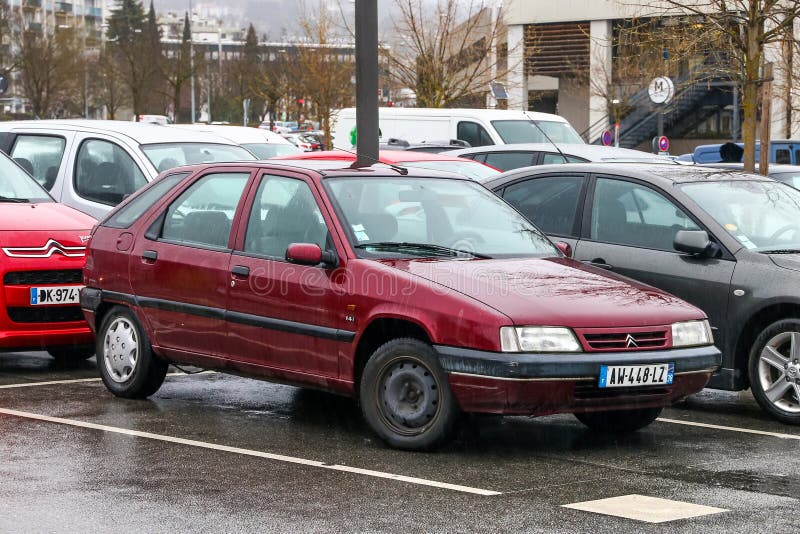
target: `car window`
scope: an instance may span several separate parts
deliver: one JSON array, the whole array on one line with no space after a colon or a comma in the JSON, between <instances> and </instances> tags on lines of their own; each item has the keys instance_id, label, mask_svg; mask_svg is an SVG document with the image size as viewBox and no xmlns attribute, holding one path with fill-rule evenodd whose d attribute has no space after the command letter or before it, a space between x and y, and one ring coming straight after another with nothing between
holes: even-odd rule
<instances>
[{"instance_id":1,"label":"car window","mask_svg":"<svg viewBox=\"0 0 800 534\"><path fill-rule=\"evenodd\" d=\"M183 165L219 162L248 161L258 159L254 155L238 145L232 145L209 143L185 143L166 143L141 145L141 147L146 156L159 172L163 172L172 168Z\"/></svg>"},{"instance_id":2,"label":"car window","mask_svg":"<svg viewBox=\"0 0 800 534\"><path fill-rule=\"evenodd\" d=\"M770 177L778 180L788 184L797 189L800 189L800 172L784 172L772 173L772 171L769 175Z\"/></svg>"},{"instance_id":3,"label":"car window","mask_svg":"<svg viewBox=\"0 0 800 534\"><path fill-rule=\"evenodd\" d=\"M0 197L4 197L3 199L9 201L16 199L33 203L42 202L53 202L52 198L29 174L24 171L7 156L3 153L0 153Z\"/></svg>"},{"instance_id":4,"label":"car window","mask_svg":"<svg viewBox=\"0 0 800 534\"><path fill-rule=\"evenodd\" d=\"M480 146L493 145L494 143L488 133L480 124L469 121L460 121L457 126L457 138L467 142L474 147Z\"/></svg>"},{"instance_id":5,"label":"car window","mask_svg":"<svg viewBox=\"0 0 800 534\"><path fill-rule=\"evenodd\" d=\"M777 149L775 153L775 164L791 164L791 153L789 149Z\"/></svg>"},{"instance_id":6,"label":"car window","mask_svg":"<svg viewBox=\"0 0 800 534\"><path fill-rule=\"evenodd\" d=\"M502 120L496 120L491 123L505 144L524 143L567 143L584 144L583 140L569 123L560 121Z\"/></svg>"},{"instance_id":7,"label":"car window","mask_svg":"<svg viewBox=\"0 0 800 534\"><path fill-rule=\"evenodd\" d=\"M10 154L12 158L30 174L46 189L51 190L55 182L65 149L66 141L63 137L21 134L17 136Z\"/></svg>"},{"instance_id":8,"label":"car window","mask_svg":"<svg viewBox=\"0 0 800 534\"><path fill-rule=\"evenodd\" d=\"M532 164L534 152L491 152L486 154L485 163L493 167L502 171L506 171L533 165Z\"/></svg>"},{"instance_id":9,"label":"car window","mask_svg":"<svg viewBox=\"0 0 800 534\"><path fill-rule=\"evenodd\" d=\"M506 187L503 194L503 198L516 208L539 228L546 233L561 236L573 236L581 191L584 179L580 176L554 176L526 180Z\"/></svg>"},{"instance_id":10,"label":"car window","mask_svg":"<svg viewBox=\"0 0 800 534\"><path fill-rule=\"evenodd\" d=\"M794 156L795 160L792 164L796 165L800 164L800 149L798 149L794 151Z\"/></svg>"},{"instance_id":11,"label":"car window","mask_svg":"<svg viewBox=\"0 0 800 534\"><path fill-rule=\"evenodd\" d=\"M287 247L293 243L313 243L325 250L328 237L328 230L320 210L308 184L302 180L270 175L263 177L253 203L248 221L245 237L244 251L284 259Z\"/></svg>"},{"instance_id":12,"label":"car window","mask_svg":"<svg viewBox=\"0 0 800 534\"><path fill-rule=\"evenodd\" d=\"M216 173L203 176L182 193L167 209L161 237L167 240L227 248L234 215L249 177L249 172L230 172L228 173Z\"/></svg>"},{"instance_id":13,"label":"car window","mask_svg":"<svg viewBox=\"0 0 800 534\"><path fill-rule=\"evenodd\" d=\"M303 151L294 145L281 143L244 143L240 145L248 150L259 159L264 159L291 154L303 153Z\"/></svg>"},{"instance_id":14,"label":"car window","mask_svg":"<svg viewBox=\"0 0 800 534\"><path fill-rule=\"evenodd\" d=\"M82 198L109 205L115 205L147 183L146 178L129 154L115 143L98 139L90 139L83 142L80 147L77 155L74 182L75 190Z\"/></svg>"},{"instance_id":15,"label":"car window","mask_svg":"<svg viewBox=\"0 0 800 534\"><path fill-rule=\"evenodd\" d=\"M597 241L669 251L673 251L674 236L678 230L696 230L700 229L682 210L662 195L647 187L630 182L605 178L598 178L592 203L591 238Z\"/></svg>"},{"instance_id":16,"label":"car window","mask_svg":"<svg viewBox=\"0 0 800 534\"><path fill-rule=\"evenodd\" d=\"M588 160L574 156L558 154L556 153L545 153L544 152L541 165L551 164L580 163L587 162Z\"/></svg>"},{"instance_id":17,"label":"car window","mask_svg":"<svg viewBox=\"0 0 800 534\"><path fill-rule=\"evenodd\" d=\"M190 173L176 173L159 179L143 190L139 192L126 203L122 205L105 219L102 226L114 228L129 228L146 211L161 198L181 180Z\"/></svg>"}]
</instances>

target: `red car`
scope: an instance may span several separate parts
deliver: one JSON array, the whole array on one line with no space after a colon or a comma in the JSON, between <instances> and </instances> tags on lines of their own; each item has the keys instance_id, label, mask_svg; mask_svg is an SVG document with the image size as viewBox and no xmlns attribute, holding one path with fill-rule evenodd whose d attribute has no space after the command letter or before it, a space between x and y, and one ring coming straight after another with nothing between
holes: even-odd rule
<instances>
[{"instance_id":1,"label":"red car","mask_svg":"<svg viewBox=\"0 0 800 534\"><path fill-rule=\"evenodd\" d=\"M379 155L380 162L391 165L398 165L411 168L418 168L456 173L469 178L480 181L500 174L499 170L478 161L446 155L402 150L380 150ZM339 150L331 151L321 151L292 154L271 158L278 160L355 162L356 153Z\"/></svg>"},{"instance_id":2,"label":"red car","mask_svg":"<svg viewBox=\"0 0 800 534\"><path fill-rule=\"evenodd\" d=\"M721 361L703 312L671 295L569 259L512 207L475 182L445 173L380 165L352 170L349 163L267 162L181 167L147 186L109 215L94 231L87 258L81 301L87 320L97 332L98 368L108 389L117 396L140 398L153 394L161 385L170 361L330 391L359 398L367 422L382 439L398 448L425 449L444 442L455 429L459 412L540 415L571 411L588 426L605 431L632 431L653 422L661 408L703 388Z\"/></svg>"},{"instance_id":3,"label":"red car","mask_svg":"<svg viewBox=\"0 0 800 534\"><path fill-rule=\"evenodd\" d=\"M95 219L63 204L56 203L36 181L5 155L0 154L0 275L2 282L0 297L0 351L46 350L58 360L69 361L85 359L94 355L94 337L80 309L79 298L86 247Z\"/></svg>"}]
</instances>

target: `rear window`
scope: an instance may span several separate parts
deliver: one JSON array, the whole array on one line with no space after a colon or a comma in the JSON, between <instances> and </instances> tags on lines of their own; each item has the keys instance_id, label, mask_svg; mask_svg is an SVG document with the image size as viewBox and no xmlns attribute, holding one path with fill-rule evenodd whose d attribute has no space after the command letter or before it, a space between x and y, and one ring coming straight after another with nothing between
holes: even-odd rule
<instances>
[{"instance_id":1,"label":"rear window","mask_svg":"<svg viewBox=\"0 0 800 534\"><path fill-rule=\"evenodd\" d=\"M279 156L301 153L304 151L299 148L291 144L277 143L243 143L242 146L248 150L259 159L267 159Z\"/></svg>"},{"instance_id":2,"label":"rear window","mask_svg":"<svg viewBox=\"0 0 800 534\"><path fill-rule=\"evenodd\" d=\"M128 228L135 222L152 206L169 191L173 187L190 173L176 173L164 177L156 181L133 196L127 202L122 204L115 210L103 221L102 226L121 229Z\"/></svg>"},{"instance_id":3,"label":"rear window","mask_svg":"<svg viewBox=\"0 0 800 534\"><path fill-rule=\"evenodd\" d=\"M153 165L160 173L175 167L186 165L206 163L242 161L251 161L257 158L245 149L237 145L231 145L208 143L161 143L141 145L142 150Z\"/></svg>"}]
</instances>

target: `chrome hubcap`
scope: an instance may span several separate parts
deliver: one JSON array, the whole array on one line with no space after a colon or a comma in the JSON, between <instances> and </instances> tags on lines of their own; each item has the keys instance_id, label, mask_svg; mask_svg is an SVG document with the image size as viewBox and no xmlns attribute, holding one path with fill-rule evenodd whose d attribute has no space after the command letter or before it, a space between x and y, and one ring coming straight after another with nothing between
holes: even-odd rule
<instances>
[{"instance_id":1,"label":"chrome hubcap","mask_svg":"<svg viewBox=\"0 0 800 534\"><path fill-rule=\"evenodd\" d=\"M104 340L103 361L109 375L114 382L122 383L130 379L136 368L139 354L138 336L134 327L129 320L123 317L119 317L114 320L106 331Z\"/></svg>"},{"instance_id":2,"label":"chrome hubcap","mask_svg":"<svg viewBox=\"0 0 800 534\"><path fill-rule=\"evenodd\" d=\"M767 398L777 407L785 411L793 413L800 413L800 332L783 332L770 339L761 352L758 367L758 377L759 383Z\"/></svg>"},{"instance_id":3,"label":"chrome hubcap","mask_svg":"<svg viewBox=\"0 0 800 534\"><path fill-rule=\"evenodd\" d=\"M417 434L423 431L435 418L439 402L439 392L437 383L429 370L418 362L411 360L400 360L389 367L385 370L379 383L380 390L379 394L382 416L398 431L405 434Z\"/></svg>"}]
</instances>

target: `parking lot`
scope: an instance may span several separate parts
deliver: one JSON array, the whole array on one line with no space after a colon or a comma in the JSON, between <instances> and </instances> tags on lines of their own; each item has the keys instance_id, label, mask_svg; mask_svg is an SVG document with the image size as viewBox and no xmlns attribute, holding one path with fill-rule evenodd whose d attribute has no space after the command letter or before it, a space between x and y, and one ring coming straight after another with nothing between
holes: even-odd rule
<instances>
[{"instance_id":1,"label":"parking lot","mask_svg":"<svg viewBox=\"0 0 800 534\"><path fill-rule=\"evenodd\" d=\"M43 353L0 355L0 500L0 530L9 532L76 531L94 532L217 531L589 531L786 531L796 528L800 467L796 453L800 431L766 418L749 395L707 390L668 410L651 426L624 439L592 434L569 415L540 418L473 418L453 444L436 453L409 453L389 449L371 434L353 401L323 393L214 373L187 375L174 370L160 391L146 402L113 398L98 379L93 358L75 370L59 368ZM584 502L618 497L598 513L581 509Z\"/></svg>"}]
</instances>

